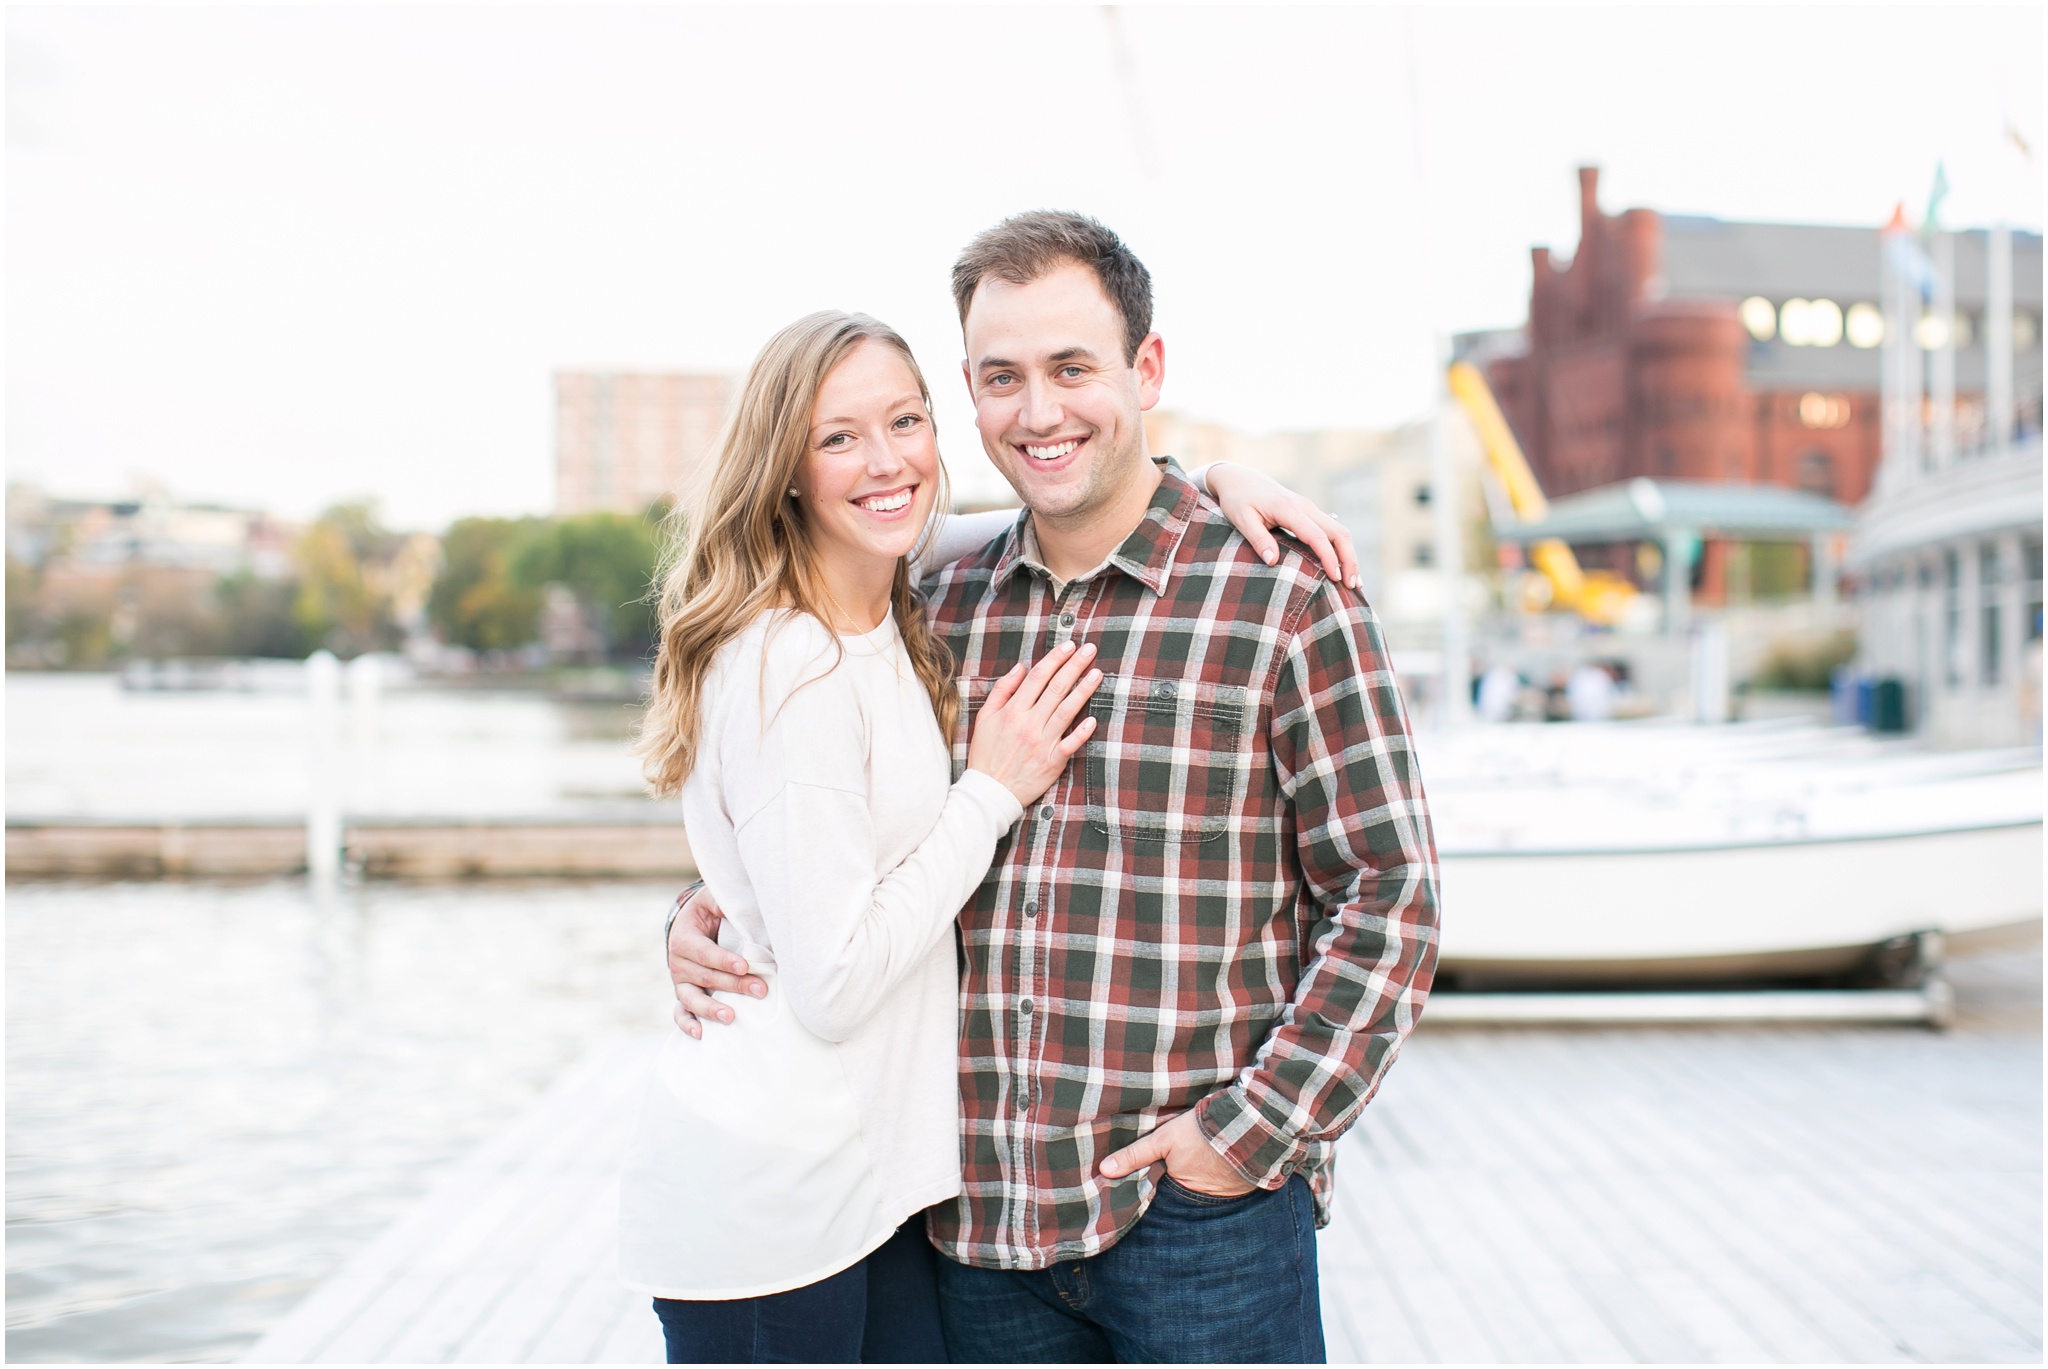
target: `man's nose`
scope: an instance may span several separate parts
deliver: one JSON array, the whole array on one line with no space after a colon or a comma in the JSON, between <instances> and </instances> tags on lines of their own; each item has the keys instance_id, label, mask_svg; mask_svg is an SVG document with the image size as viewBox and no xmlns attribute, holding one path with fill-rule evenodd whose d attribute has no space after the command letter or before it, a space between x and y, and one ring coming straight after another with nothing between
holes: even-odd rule
<instances>
[{"instance_id":1,"label":"man's nose","mask_svg":"<svg viewBox=\"0 0 2048 1369\"><path fill-rule=\"evenodd\" d=\"M1042 379L1027 381L1018 420L1022 427L1031 432L1049 435L1057 432L1064 422L1064 410L1056 390Z\"/></svg>"}]
</instances>

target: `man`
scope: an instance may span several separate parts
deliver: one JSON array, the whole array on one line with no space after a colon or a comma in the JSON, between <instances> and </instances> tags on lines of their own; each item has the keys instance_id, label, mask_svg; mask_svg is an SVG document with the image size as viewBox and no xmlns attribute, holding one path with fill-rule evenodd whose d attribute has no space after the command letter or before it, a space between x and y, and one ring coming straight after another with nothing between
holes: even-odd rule
<instances>
[{"instance_id":1,"label":"man","mask_svg":"<svg viewBox=\"0 0 2048 1369\"><path fill-rule=\"evenodd\" d=\"M1141 414L1158 403L1165 370L1146 269L1106 227L1073 214L1031 213L1005 221L968 245L952 278L967 352L963 365L985 450L1026 506L1011 532L926 582L930 615L956 662L965 708L953 748L960 767L974 710L1005 671L1070 639L1095 643L1105 679L1091 704L1098 728L1078 761L1014 829L961 921L963 1196L930 1212L948 1346L956 1361L1321 1361L1323 1357L1313 1228L1327 1222L1333 1144L1371 1098L1425 1000L1436 952L1437 862L1402 705L1372 611L1292 544L1259 555L1170 462L1147 457ZM758 991L702 932L716 924L700 896L671 929L670 962L685 1013L726 1014L702 989Z\"/></svg>"}]
</instances>

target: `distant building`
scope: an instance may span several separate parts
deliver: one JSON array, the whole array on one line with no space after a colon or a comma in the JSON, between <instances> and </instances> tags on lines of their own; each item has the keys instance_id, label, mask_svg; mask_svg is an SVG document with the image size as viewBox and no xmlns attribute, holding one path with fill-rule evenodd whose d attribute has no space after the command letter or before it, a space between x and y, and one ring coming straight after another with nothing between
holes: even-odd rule
<instances>
[{"instance_id":1,"label":"distant building","mask_svg":"<svg viewBox=\"0 0 2048 1369\"><path fill-rule=\"evenodd\" d=\"M1638 477L1776 484L1859 505L1870 493L1883 442L1880 383L1884 330L1878 229L1733 222L1634 209L1609 217L1598 206L1596 168L1580 170L1581 237L1573 258L1560 268L1546 247L1534 247L1529 322L1523 330L1462 336L1459 353L1482 364L1546 494L1568 494ZM1952 234L1955 270L1954 426L1959 450L1981 446L1985 365L1986 234ZM2042 264L2040 235L2014 233L2012 277L2015 409L2021 431L2040 431ZM1941 329L1921 327L1914 342L1929 354L1942 348Z\"/></svg>"},{"instance_id":2,"label":"distant building","mask_svg":"<svg viewBox=\"0 0 2048 1369\"><path fill-rule=\"evenodd\" d=\"M1904 687L1904 724L1939 744L1965 746L2040 745L2042 734L2043 564L2043 477L2041 437L2038 433L2003 450L1983 453L1931 471L1903 471L1868 503L1851 550L1850 565L1860 578L1859 669L1872 680L1896 680Z\"/></svg>"},{"instance_id":3,"label":"distant building","mask_svg":"<svg viewBox=\"0 0 2048 1369\"><path fill-rule=\"evenodd\" d=\"M556 404L556 514L599 512L638 513L656 501L676 497L698 473L709 456L726 413L730 387L726 377L718 375L603 372L559 372L554 376Z\"/></svg>"},{"instance_id":4,"label":"distant building","mask_svg":"<svg viewBox=\"0 0 2048 1369\"><path fill-rule=\"evenodd\" d=\"M266 579L282 578L291 572L291 550L303 528L260 511L178 502L160 488L146 488L130 498L108 500L52 498L33 486L18 483L8 488L6 543L9 557L37 569L59 562L80 569L82 573L112 575L131 565L179 569L215 575L244 571Z\"/></svg>"},{"instance_id":5,"label":"distant building","mask_svg":"<svg viewBox=\"0 0 2048 1369\"><path fill-rule=\"evenodd\" d=\"M1427 421L1392 430L1334 429L1255 436L1157 409L1145 416L1148 450L1171 455L1187 469L1226 459L1257 469L1310 498L1340 519L1354 541L1366 598L1389 626L1436 624L1441 616L1443 579L1435 563L1436 548ZM1477 437L1459 414L1446 425L1461 494L1467 570L1489 564L1485 494L1476 470L1481 459Z\"/></svg>"}]
</instances>

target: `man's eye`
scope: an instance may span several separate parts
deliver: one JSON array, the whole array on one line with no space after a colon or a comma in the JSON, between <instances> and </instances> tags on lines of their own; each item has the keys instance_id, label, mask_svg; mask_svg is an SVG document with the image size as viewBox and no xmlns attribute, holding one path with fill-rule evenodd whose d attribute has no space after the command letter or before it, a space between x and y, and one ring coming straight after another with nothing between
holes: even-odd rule
<instances>
[{"instance_id":1,"label":"man's eye","mask_svg":"<svg viewBox=\"0 0 2048 1369\"><path fill-rule=\"evenodd\" d=\"M997 373L989 378L988 384L993 387L1007 385L1015 378L1008 373Z\"/></svg>"},{"instance_id":2,"label":"man's eye","mask_svg":"<svg viewBox=\"0 0 2048 1369\"><path fill-rule=\"evenodd\" d=\"M1078 366L1068 366L1061 369L1061 377L1070 379L1078 378L1083 374L1083 370Z\"/></svg>"}]
</instances>

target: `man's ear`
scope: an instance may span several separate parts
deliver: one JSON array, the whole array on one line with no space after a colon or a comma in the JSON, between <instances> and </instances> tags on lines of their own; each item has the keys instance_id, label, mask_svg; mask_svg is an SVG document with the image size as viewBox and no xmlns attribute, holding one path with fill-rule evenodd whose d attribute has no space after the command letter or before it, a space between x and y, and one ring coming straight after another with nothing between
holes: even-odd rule
<instances>
[{"instance_id":1,"label":"man's ear","mask_svg":"<svg viewBox=\"0 0 2048 1369\"><path fill-rule=\"evenodd\" d=\"M969 398L973 399L973 389L972 374L969 359L963 356L960 366L963 381L969 393Z\"/></svg>"},{"instance_id":2,"label":"man's ear","mask_svg":"<svg viewBox=\"0 0 2048 1369\"><path fill-rule=\"evenodd\" d=\"M1138 378L1141 411L1151 410L1159 403L1163 390L1165 367L1163 338L1156 332L1147 335L1140 344L1132 364Z\"/></svg>"}]
</instances>

